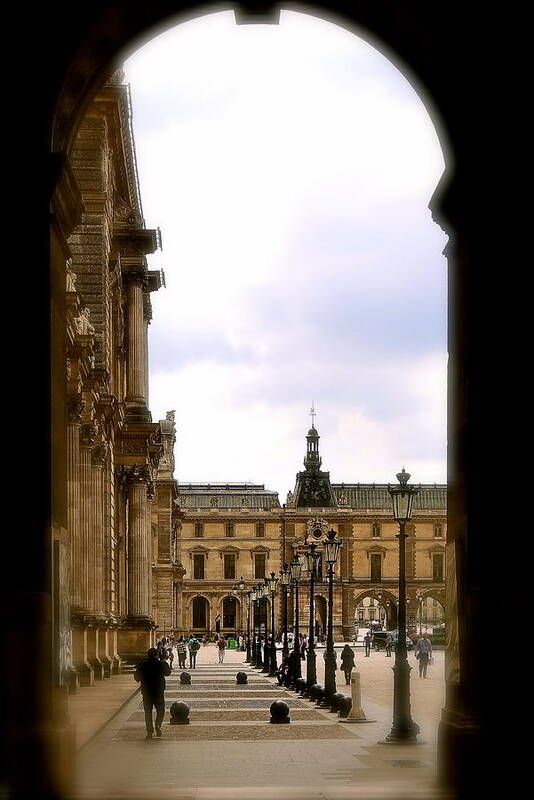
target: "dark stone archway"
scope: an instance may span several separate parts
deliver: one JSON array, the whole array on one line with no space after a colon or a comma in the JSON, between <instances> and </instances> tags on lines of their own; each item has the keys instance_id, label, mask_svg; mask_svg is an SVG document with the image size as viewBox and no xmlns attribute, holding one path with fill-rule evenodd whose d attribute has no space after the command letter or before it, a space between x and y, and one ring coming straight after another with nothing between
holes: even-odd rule
<instances>
[{"instance_id":1,"label":"dark stone archway","mask_svg":"<svg viewBox=\"0 0 534 800\"><path fill-rule=\"evenodd\" d=\"M439 739L440 782L468 790L483 768L481 756L483 615L480 594L482 576L498 572L484 567L491 550L486 544L493 524L487 490L487 468L498 459L496 436L489 437L482 410L495 409L494 419L506 417L505 384L496 387L494 357L506 334L503 326L488 323L487 310L503 306L503 284L489 273L496 225L488 238L488 220L495 219L497 204L510 201L489 188L488 163L505 156L504 150L488 155L487 138L495 119L494 85L483 72L494 60L495 35L488 33L489 19L473 6L423 2L325 0L322 4L309 5L310 12L351 27L388 56L422 94L446 146L447 169L432 202L433 215L452 239L446 253L449 260L449 469L448 564L448 592L454 596L453 612L457 620L455 645L461 669L448 673L447 697ZM31 99L17 87L16 129L27 131L31 143L25 142L18 157L10 158L18 171L12 185L21 187L19 242L25 242L25 263L33 264L32 279L25 287L25 312L37 332L31 369L20 379L18 417L44 433L32 442L32 468L40 480L24 525L31 539L15 537L16 556L25 567L13 598L17 609L6 640L16 653L20 618L24 619L24 639L32 641L33 652L22 681L14 665L8 676L11 688L7 712L10 739L24 750L24 759L18 760L13 749L9 754L15 796L61 797L65 792L59 767L49 753L59 751L64 728L53 681L53 607L52 540L66 525L63 357L61 346L65 312L62 294L68 237L82 210L68 162L69 148L86 105L124 57L163 27L202 13L202 4L161 0L149 3L95 1L72 10L72 4L61 2L33 9L31 29L21 7L17 30L24 31L25 52L32 74L25 86L36 86ZM269 8L269 4L251 1L240 5L255 10ZM47 230L52 200L51 258ZM234 8L232 3L220 3L214 9ZM20 175L21 164L28 169L28 180ZM282 7L300 10L300 6L287 2ZM22 707L32 710L21 719ZM46 64L46 78L39 67Z\"/></svg>"}]
</instances>

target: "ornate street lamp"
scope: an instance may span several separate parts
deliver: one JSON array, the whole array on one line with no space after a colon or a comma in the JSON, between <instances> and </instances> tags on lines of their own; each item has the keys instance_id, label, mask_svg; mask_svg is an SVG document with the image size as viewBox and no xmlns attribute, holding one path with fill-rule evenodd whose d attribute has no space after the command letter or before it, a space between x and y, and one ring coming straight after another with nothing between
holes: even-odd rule
<instances>
[{"instance_id":1,"label":"ornate street lamp","mask_svg":"<svg viewBox=\"0 0 534 800\"><path fill-rule=\"evenodd\" d=\"M275 676L277 672L277 661L275 635L275 611L274 607L276 590L279 579L275 574L275 572L271 572L270 577L265 580L267 584L271 599L271 633L270 656L270 665L269 676Z\"/></svg>"},{"instance_id":2,"label":"ornate street lamp","mask_svg":"<svg viewBox=\"0 0 534 800\"><path fill-rule=\"evenodd\" d=\"M284 628L283 637L283 643L282 658L289 656L287 620L288 593L291 576L288 563L284 563L283 568L280 572L280 583L283 590L283 596L284 600L283 605L283 624Z\"/></svg>"},{"instance_id":3,"label":"ornate street lamp","mask_svg":"<svg viewBox=\"0 0 534 800\"><path fill-rule=\"evenodd\" d=\"M257 590L254 586L250 591L250 601L252 608L252 636L253 634L251 651L250 666L255 667L257 662L256 643L256 612Z\"/></svg>"},{"instance_id":4,"label":"ornate street lamp","mask_svg":"<svg viewBox=\"0 0 534 800\"><path fill-rule=\"evenodd\" d=\"M316 552L317 542L310 542L308 545L308 551L303 554L305 571L309 573L310 596L309 609L309 628L306 681L308 694L310 687L317 683L315 644L315 619L314 596L314 587L316 576L316 566L320 554Z\"/></svg>"},{"instance_id":5,"label":"ornate street lamp","mask_svg":"<svg viewBox=\"0 0 534 800\"><path fill-rule=\"evenodd\" d=\"M290 567L290 573L294 591L294 641L293 645L294 655L294 660L292 681L294 686L297 679L301 677L300 639L299 622L299 597L298 595L299 585L302 569L302 563L296 553Z\"/></svg>"},{"instance_id":6,"label":"ornate street lamp","mask_svg":"<svg viewBox=\"0 0 534 800\"><path fill-rule=\"evenodd\" d=\"M324 699L322 705L327 706L331 704L331 700L336 691L336 657L334 648L333 633L333 592L334 566L338 559L340 550L342 546L342 541L336 537L336 530L330 529L327 534L327 538L323 541L325 558L328 565L328 609L327 642L324 656L325 664L325 687Z\"/></svg>"},{"instance_id":7,"label":"ornate street lamp","mask_svg":"<svg viewBox=\"0 0 534 800\"><path fill-rule=\"evenodd\" d=\"M247 633L246 650L246 654L245 663L251 663L251 652L250 637L251 633L250 618L250 611L252 599L252 593L254 593L250 590L245 593L245 599L247 610Z\"/></svg>"},{"instance_id":8,"label":"ornate street lamp","mask_svg":"<svg viewBox=\"0 0 534 800\"><path fill-rule=\"evenodd\" d=\"M267 602L265 602L265 608L266 612L265 617L265 639L263 651L263 667L262 672L268 674L270 671L270 656L269 633L268 626L269 628L269 614ZM262 588L262 596L267 601L269 598L269 589L268 578L264 577L264 584L260 584Z\"/></svg>"},{"instance_id":9,"label":"ornate street lamp","mask_svg":"<svg viewBox=\"0 0 534 800\"><path fill-rule=\"evenodd\" d=\"M410 674L411 668L408 664L406 642L406 591L405 554L406 526L412 516L414 496L419 492L418 487L407 484L411 474L405 472L404 468L397 475L400 484L387 487L392 500L393 510L393 516L399 525L399 577L398 639L395 651L394 676L394 699L393 722L392 728L384 743L416 742L419 726L411 719L410 700Z\"/></svg>"},{"instance_id":10,"label":"ornate street lamp","mask_svg":"<svg viewBox=\"0 0 534 800\"><path fill-rule=\"evenodd\" d=\"M263 658L261 642L261 616L262 600L264 596L264 583L259 582L256 587L256 598L258 602L258 631L256 647L256 668L262 670L264 665L263 662Z\"/></svg>"}]
</instances>

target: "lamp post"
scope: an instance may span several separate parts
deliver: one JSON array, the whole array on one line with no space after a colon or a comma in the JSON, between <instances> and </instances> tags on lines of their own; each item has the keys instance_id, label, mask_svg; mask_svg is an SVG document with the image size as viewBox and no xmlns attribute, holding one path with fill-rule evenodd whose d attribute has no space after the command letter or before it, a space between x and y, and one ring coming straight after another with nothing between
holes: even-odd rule
<instances>
[{"instance_id":1,"label":"lamp post","mask_svg":"<svg viewBox=\"0 0 534 800\"><path fill-rule=\"evenodd\" d=\"M295 614L294 621L294 640L293 645L294 657L293 674L292 678L294 686L297 679L301 677L300 639L299 622L299 600L298 591L302 568L302 563L296 553L290 567L290 574L294 589L294 610Z\"/></svg>"},{"instance_id":2,"label":"lamp post","mask_svg":"<svg viewBox=\"0 0 534 800\"><path fill-rule=\"evenodd\" d=\"M250 611L252 599L253 590L248 590L245 594L247 610L247 632L246 651L246 655L245 662L251 664L252 664L250 634L251 636L250 615Z\"/></svg>"},{"instance_id":3,"label":"lamp post","mask_svg":"<svg viewBox=\"0 0 534 800\"><path fill-rule=\"evenodd\" d=\"M317 546L317 542L311 542L308 546L308 551L304 553L304 568L309 574L310 595L309 610L309 628L306 681L307 687L307 692L317 682L315 644L315 618L314 595L314 587L316 575L316 566L319 555L316 551Z\"/></svg>"},{"instance_id":4,"label":"lamp post","mask_svg":"<svg viewBox=\"0 0 534 800\"><path fill-rule=\"evenodd\" d=\"M420 491L417 487L407 484L410 476L404 469L397 475L399 485L387 487L392 500L394 519L399 523L399 532L396 536L399 540L399 589L398 634L397 646L395 650L394 677L394 703L392 728L384 743L397 743L416 742L419 726L411 719L410 700L410 667L407 659L406 636L406 591L405 554L406 526L412 515L414 497Z\"/></svg>"},{"instance_id":5,"label":"lamp post","mask_svg":"<svg viewBox=\"0 0 534 800\"><path fill-rule=\"evenodd\" d=\"M291 576L288 563L284 563L283 567L280 571L280 583L283 590L283 642L282 657L288 658L289 654L287 620L288 593Z\"/></svg>"},{"instance_id":6,"label":"lamp post","mask_svg":"<svg viewBox=\"0 0 534 800\"><path fill-rule=\"evenodd\" d=\"M265 639L263 651L263 667L262 672L268 674L270 671L270 657L269 634L268 628L269 622L269 614L267 602L265 604L266 608L265 623ZM264 577L264 584L260 584L262 588L262 596L267 600L269 597L268 577Z\"/></svg>"},{"instance_id":7,"label":"lamp post","mask_svg":"<svg viewBox=\"0 0 534 800\"><path fill-rule=\"evenodd\" d=\"M275 676L277 672L277 661L275 635L275 611L274 607L276 590L279 579L275 574L275 572L271 572L270 577L266 579L271 599L271 633L270 656L270 665L269 676Z\"/></svg>"},{"instance_id":8,"label":"lamp post","mask_svg":"<svg viewBox=\"0 0 534 800\"><path fill-rule=\"evenodd\" d=\"M263 667L261 640L261 602L263 598L263 583L258 583L255 589L258 613L257 618L258 622L257 627L257 633L255 649L255 667L261 670Z\"/></svg>"},{"instance_id":9,"label":"lamp post","mask_svg":"<svg viewBox=\"0 0 534 800\"><path fill-rule=\"evenodd\" d=\"M330 705L332 697L336 692L336 680L335 676L336 668L336 657L334 648L333 631L333 592L334 566L337 561L342 544L341 540L337 538L335 530L332 529L327 532L327 537L323 542L324 547L325 559L328 565L328 608L327 641L324 657L325 663L325 691L323 703L324 707Z\"/></svg>"}]
</instances>

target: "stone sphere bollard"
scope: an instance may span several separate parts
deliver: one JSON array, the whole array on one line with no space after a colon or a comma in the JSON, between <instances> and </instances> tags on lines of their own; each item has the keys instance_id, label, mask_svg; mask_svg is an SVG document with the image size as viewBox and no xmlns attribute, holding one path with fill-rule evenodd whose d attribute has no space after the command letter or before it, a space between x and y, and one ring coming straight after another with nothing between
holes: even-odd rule
<instances>
[{"instance_id":1,"label":"stone sphere bollard","mask_svg":"<svg viewBox=\"0 0 534 800\"><path fill-rule=\"evenodd\" d=\"M343 698L343 694L336 692L331 696L330 710L333 714L334 711L336 714L339 709L339 705Z\"/></svg>"},{"instance_id":2,"label":"stone sphere bollard","mask_svg":"<svg viewBox=\"0 0 534 800\"><path fill-rule=\"evenodd\" d=\"M247 674L241 671L236 674L236 684L240 685L241 684L247 684L248 680Z\"/></svg>"},{"instance_id":3,"label":"stone sphere bollard","mask_svg":"<svg viewBox=\"0 0 534 800\"><path fill-rule=\"evenodd\" d=\"M338 705L338 710L340 718L346 718L348 715L352 706L352 696L341 695L341 699Z\"/></svg>"},{"instance_id":4,"label":"stone sphere bollard","mask_svg":"<svg viewBox=\"0 0 534 800\"><path fill-rule=\"evenodd\" d=\"M275 724L290 724L289 709L288 705L285 701L279 700L275 700L270 707L270 723Z\"/></svg>"},{"instance_id":5,"label":"stone sphere bollard","mask_svg":"<svg viewBox=\"0 0 534 800\"><path fill-rule=\"evenodd\" d=\"M301 695L303 694L306 688L306 680L302 677L300 677L296 679L295 684L295 690Z\"/></svg>"},{"instance_id":6,"label":"stone sphere bollard","mask_svg":"<svg viewBox=\"0 0 534 800\"><path fill-rule=\"evenodd\" d=\"M182 701L172 703L170 710L170 725L180 725L189 724L190 722L189 718L190 708L188 704Z\"/></svg>"},{"instance_id":7,"label":"stone sphere bollard","mask_svg":"<svg viewBox=\"0 0 534 800\"><path fill-rule=\"evenodd\" d=\"M191 677L190 673L186 672L182 672L180 675L180 684L183 685L191 685Z\"/></svg>"},{"instance_id":8,"label":"stone sphere bollard","mask_svg":"<svg viewBox=\"0 0 534 800\"><path fill-rule=\"evenodd\" d=\"M315 701L317 698L322 688L318 683L312 685L309 689L308 695L309 699Z\"/></svg>"},{"instance_id":9,"label":"stone sphere bollard","mask_svg":"<svg viewBox=\"0 0 534 800\"><path fill-rule=\"evenodd\" d=\"M325 697L325 691L324 686L320 685L319 686L319 687L316 691L314 698L316 702L316 706L322 703Z\"/></svg>"}]
</instances>

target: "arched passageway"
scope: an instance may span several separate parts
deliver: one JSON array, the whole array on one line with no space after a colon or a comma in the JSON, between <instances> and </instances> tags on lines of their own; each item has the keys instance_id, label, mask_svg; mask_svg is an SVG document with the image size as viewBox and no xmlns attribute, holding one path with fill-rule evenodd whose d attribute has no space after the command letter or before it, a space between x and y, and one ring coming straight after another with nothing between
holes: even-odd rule
<instances>
[{"instance_id":1,"label":"arched passageway","mask_svg":"<svg viewBox=\"0 0 534 800\"><path fill-rule=\"evenodd\" d=\"M442 7L416 4L416 12L404 18L396 4L350 4L326 1L313 10L320 15L335 13L342 24L360 26L378 46L391 47L391 57L429 92L447 125L451 147L448 168L432 206L435 215L447 229L453 243L448 252L450 267L449 430L451 481L448 557L457 566L447 570L454 627L447 677L449 688L439 742L442 781L462 786L481 771L479 676L484 674L480 655L483 628L479 592L488 515L486 494L481 489L481 478L494 455L482 415L477 414L477 399L496 399L491 359L493 341L503 333L487 329L486 308L499 307L500 299L492 282L478 280L486 261L485 232L472 221L475 208L481 217L494 214L494 196L479 191L486 173L486 119L473 102L473 64L491 62L490 37L479 36L479 11L450 7L444 15ZM52 292L53 325L49 357L36 362L27 394L28 415L41 430L49 430L50 373L55 401L50 442L37 441L33 459L38 473L46 475L52 463L53 497L51 516L48 497L31 511L32 548L20 540L21 563L25 563L25 587L17 607L25 608L25 635L35 642L36 653L11 708L20 709L27 702L40 717L36 722L26 763L45 765L32 779L32 769L21 770L16 777L20 785L35 780L34 797L43 789L57 796L61 770L47 754L59 750L49 739L55 735L51 712L53 696L61 691L54 680L52 539L59 540L66 527L65 497L61 482L65 473L64 392L62 384L65 367L61 343L64 321L63 289L67 239L82 210L67 158L86 105L115 69L120 58L153 34L155 26L175 24L172 15L179 12L188 17L202 13L200 4L157 2L141 7L116 3L94 4L81 8L75 24L68 4L60 2L49 8L36 9L33 26L36 36L32 50L38 63L49 63L49 84L36 98L43 126L30 121L26 129L35 131L37 153L45 136L51 143L51 155L45 169L52 177L53 242L50 272L46 268L47 241L38 241L33 263L42 264L28 290L32 319L48 331L49 304L42 301ZM20 715L11 710L10 725L14 742L29 736L21 728ZM33 230L42 230L42 221L48 218L50 198L45 197ZM253 18L259 6L241 3ZM276 15L268 3L259 10ZM480 58L473 57L473 43L479 48ZM36 383L43 387L36 399ZM454 50L454 63L451 68L451 46ZM41 37L47 27L51 36Z\"/></svg>"},{"instance_id":2,"label":"arched passageway","mask_svg":"<svg viewBox=\"0 0 534 800\"><path fill-rule=\"evenodd\" d=\"M208 632L210 627L210 612L208 599L202 596L198 596L193 598L191 606L191 630L196 634L203 634Z\"/></svg>"}]
</instances>

